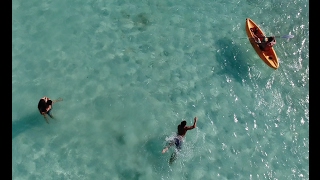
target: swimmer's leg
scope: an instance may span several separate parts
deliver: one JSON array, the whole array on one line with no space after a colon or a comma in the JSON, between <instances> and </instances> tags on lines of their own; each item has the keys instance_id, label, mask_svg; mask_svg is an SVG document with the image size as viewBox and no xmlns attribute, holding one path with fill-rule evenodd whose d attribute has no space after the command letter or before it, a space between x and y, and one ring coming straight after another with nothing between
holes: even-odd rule
<instances>
[{"instance_id":1,"label":"swimmer's leg","mask_svg":"<svg viewBox=\"0 0 320 180\"><path fill-rule=\"evenodd\" d=\"M47 112L48 116L49 116L53 119L55 119L51 113L51 110L50 110Z\"/></svg>"},{"instance_id":2,"label":"swimmer's leg","mask_svg":"<svg viewBox=\"0 0 320 180\"><path fill-rule=\"evenodd\" d=\"M166 147L162 150L162 154L163 153L167 152L169 148L173 145L174 145L174 141L170 141Z\"/></svg>"},{"instance_id":3,"label":"swimmer's leg","mask_svg":"<svg viewBox=\"0 0 320 180\"><path fill-rule=\"evenodd\" d=\"M170 158L169 162L170 166L177 158L177 152L175 152L177 151L173 152Z\"/></svg>"}]
</instances>

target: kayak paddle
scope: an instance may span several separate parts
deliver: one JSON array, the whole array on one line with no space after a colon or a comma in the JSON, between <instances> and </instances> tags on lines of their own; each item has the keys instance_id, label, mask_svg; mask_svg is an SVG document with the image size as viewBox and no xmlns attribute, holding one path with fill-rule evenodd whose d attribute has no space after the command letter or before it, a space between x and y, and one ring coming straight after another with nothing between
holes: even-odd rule
<instances>
[{"instance_id":1,"label":"kayak paddle","mask_svg":"<svg viewBox=\"0 0 320 180\"><path fill-rule=\"evenodd\" d=\"M284 35L282 36L274 36L277 38L282 38L289 39L294 38L294 35ZM240 39L246 39L250 37L248 37L243 37ZM268 37L270 37L269 35ZM267 36L266 35L266 37L267 37Z\"/></svg>"},{"instance_id":2,"label":"kayak paddle","mask_svg":"<svg viewBox=\"0 0 320 180\"><path fill-rule=\"evenodd\" d=\"M277 38L281 38L290 39L294 37L294 35L285 35L283 36L274 36Z\"/></svg>"}]
</instances>

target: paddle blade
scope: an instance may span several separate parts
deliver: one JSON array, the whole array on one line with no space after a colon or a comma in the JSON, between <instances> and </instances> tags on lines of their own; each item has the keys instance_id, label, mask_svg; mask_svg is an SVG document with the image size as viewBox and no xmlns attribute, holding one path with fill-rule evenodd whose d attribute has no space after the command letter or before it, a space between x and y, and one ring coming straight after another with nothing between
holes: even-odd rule
<instances>
[{"instance_id":1,"label":"paddle blade","mask_svg":"<svg viewBox=\"0 0 320 180\"><path fill-rule=\"evenodd\" d=\"M283 38L290 39L294 37L294 35L285 35L280 38Z\"/></svg>"}]
</instances>

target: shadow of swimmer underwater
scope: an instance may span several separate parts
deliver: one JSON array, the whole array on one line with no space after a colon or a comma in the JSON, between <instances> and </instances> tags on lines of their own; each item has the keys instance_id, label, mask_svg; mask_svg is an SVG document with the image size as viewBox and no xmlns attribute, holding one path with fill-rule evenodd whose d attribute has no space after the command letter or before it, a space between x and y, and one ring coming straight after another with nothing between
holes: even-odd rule
<instances>
[{"instance_id":1,"label":"shadow of swimmer underwater","mask_svg":"<svg viewBox=\"0 0 320 180\"><path fill-rule=\"evenodd\" d=\"M194 117L194 122L192 126L186 126L187 123L184 119L177 127L177 131L176 135L172 137L167 140L168 141L167 145L162 151L163 154L167 152L171 146L175 145L175 147L174 151L171 155L170 159L169 160L169 164L171 164L176 160L178 155L180 152L181 151L184 139L185 136L188 130L191 130L195 128L198 118L196 117Z\"/></svg>"}]
</instances>

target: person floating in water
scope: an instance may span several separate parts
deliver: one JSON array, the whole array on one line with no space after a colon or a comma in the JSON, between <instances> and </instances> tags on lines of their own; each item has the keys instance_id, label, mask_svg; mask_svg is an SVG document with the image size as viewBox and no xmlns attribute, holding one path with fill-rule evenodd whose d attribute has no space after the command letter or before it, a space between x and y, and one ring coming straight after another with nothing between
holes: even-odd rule
<instances>
[{"instance_id":1,"label":"person floating in water","mask_svg":"<svg viewBox=\"0 0 320 180\"><path fill-rule=\"evenodd\" d=\"M162 151L162 153L163 153L167 152L170 147L174 145L179 152L181 150L184 136L186 135L187 131L195 128L198 118L196 117L194 117L194 122L192 126L186 126L186 122L185 120L180 123L177 128L177 134L174 138ZM171 156L170 161L170 165L176 158L176 150Z\"/></svg>"},{"instance_id":2,"label":"person floating in water","mask_svg":"<svg viewBox=\"0 0 320 180\"><path fill-rule=\"evenodd\" d=\"M53 101L49 99L49 98L45 96L46 97L41 98L39 101L38 105L38 109L41 115L43 115L47 123L49 124L49 123L48 119L46 115L48 115L52 118L54 118L51 113L52 107L52 105L56 102L62 101L64 99L60 98L56 100L53 100Z\"/></svg>"}]
</instances>

